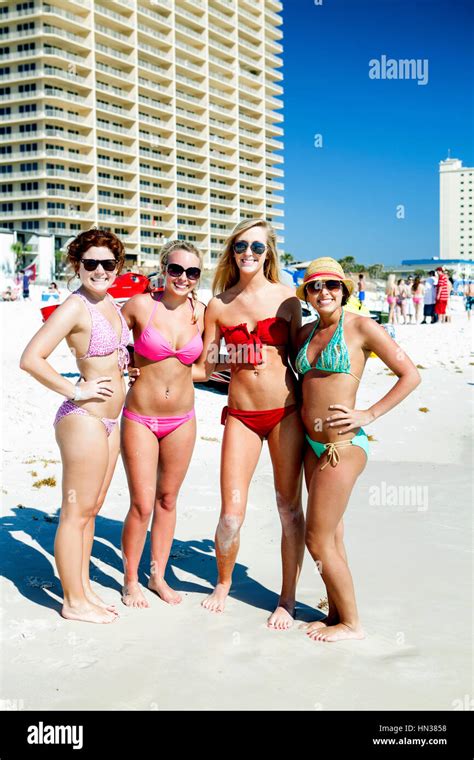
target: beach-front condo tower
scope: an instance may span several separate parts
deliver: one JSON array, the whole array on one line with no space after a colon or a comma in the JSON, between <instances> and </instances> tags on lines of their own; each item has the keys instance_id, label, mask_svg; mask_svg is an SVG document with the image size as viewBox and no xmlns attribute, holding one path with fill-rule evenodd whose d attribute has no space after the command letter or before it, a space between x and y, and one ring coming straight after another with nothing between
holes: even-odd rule
<instances>
[{"instance_id":1,"label":"beach-front condo tower","mask_svg":"<svg viewBox=\"0 0 474 760\"><path fill-rule=\"evenodd\" d=\"M474 256L473 234L474 188L474 168L463 167L462 161L454 158L449 158L439 163L440 179L440 259L458 259L473 260Z\"/></svg>"},{"instance_id":2,"label":"beach-front condo tower","mask_svg":"<svg viewBox=\"0 0 474 760\"><path fill-rule=\"evenodd\" d=\"M203 248L207 266L214 265L223 241L239 218L266 218L272 221L283 244L282 93L282 3L277 0L54 0L0 1L0 117L2 137L0 151L2 226L24 232L54 233L58 249L79 232L95 225L115 231L126 244L128 265L156 266L156 256L165 239L183 237Z\"/></svg>"}]
</instances>

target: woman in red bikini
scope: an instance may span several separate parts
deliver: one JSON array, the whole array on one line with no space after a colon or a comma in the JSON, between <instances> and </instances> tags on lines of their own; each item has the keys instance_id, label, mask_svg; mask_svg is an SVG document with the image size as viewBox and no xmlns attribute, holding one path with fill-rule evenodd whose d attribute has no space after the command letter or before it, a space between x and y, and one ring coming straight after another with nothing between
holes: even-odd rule
<instances>
[{"instance_id":1,"label":"woman in red bikini","mask_svg":"<svg viewBox=\"0 0 474 760\"><path fill-rule=\"evenodd\" d=\"M181 601L180 595L169 587L164 578L175 529L177 497L188 468L194 446L196 434L192 364L199 358L203 347L201 335L203 330L204 305L197 302L196 289L201 273L202 260L200 252L191 244L176 240L167 243L161 250L161 266L166 283L162 293L150 292L132 297L122 310L134 335L134 362L138 370L133 373L137 378L127 394L122 424L122 452L130 493L130 508L123 527L122 545L125 574L122 601L128 606L143 608L150 606L138 584L138 567L143 551L149 522L152 516L151 537L151 568L148 588L158 594L165 602L175 605Z\"/></svg>"},{"instance_id":2,"label":"woman in red bikini","mask_svg":"<svg viewBox=\"0 0 474 760\"><path fill-rule=\"evenodd\" d=\"M301 503L301 474L304 433L297 407L295 376L287 362L301 323L301 306L292 289L280 283L275 234L270 224L263 220L246 220L239 223L227 240L216 270L213 287L214 294L206 310L204 348L201 360L193 369L194 381L205 381L215 369L221 337L225 339L231 363L231 380L229 390L229 406L225 407L222 421L225 425L221 459L221 513L215 538L218 573L218 582L214 591L202 604L212 612L222 612L228 595L239 546L239 533L245 517L249 486L262 449L263 440L267 438L273 467L276 498L282 526L282 545L283 582L278 605L268 620L268 626L277 629L288 629L293 623L296 585L302 563L304 548L304 520Z\"/></svg>"},{"instance_id":3,"label":"woman in red bikini","mask_svg":"<svg viewBox=\"0 0 474 760\"><path fill-rule=\"evenodd\" d=\"M103 503L112 478L120 448L119 430L117 423L125 395L123 372L128 362L127 344L129 340L129 330L118 307L107 293L124 264L124 246L114 233L93 229L82 233L68 246L68 258L81 285L49 318L28 344L21 358L20 366L45 386L67 398L58 409L54 423L63 466L61 514L55 540L55 559L64 594L61 616L69 619L95 623L108 623L116 620L116 612L96 595L90 586L89 567L94 536L95 518ZM47 359L64 338L74 355L81 378L76 386L52 368Z\"/></svg>"}]
</instances>

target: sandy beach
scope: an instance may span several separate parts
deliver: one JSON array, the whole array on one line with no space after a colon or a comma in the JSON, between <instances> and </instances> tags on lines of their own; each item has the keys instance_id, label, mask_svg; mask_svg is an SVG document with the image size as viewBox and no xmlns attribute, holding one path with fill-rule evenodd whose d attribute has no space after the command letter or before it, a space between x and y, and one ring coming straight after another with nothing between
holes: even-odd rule
<instances>
[{"instance_id":1,"label":"sandy beach","mask_svg":"<svg viewBox=\"0 0 474 760\"><path fill-rule=\"evenodd\" d=\"M196 391L198 437L193 459L179 499L177 530L169 565L169 583L183 594L183 604L172 608L147 591L150 609L132 610L120 604L121 577L120 534L129 503L125 475L120 459L105 505L97 521L92 572L98 593L119 607L120 619L112 625L97 626L63 620L59 615L61 592L53 561L53 544L60 501L61 467L51 422L61 399L18 369L22 348L41 324L38 302L0 303L3 351L2 404L3 456L1 537L2 665L1 706L5 709L116 709L120 710L217 709L328 710L461 709L466 695L471 694L471 647L472 561L471 557L472 451L472 364L471 330L464 313L455 314L450 325L397 326L397 340L420 368L422 383L404 404L366 429L373 438L369 463L356 485L346 517L346 544L367 639L333 644L310 641L297 623L316 618L325 587L307 553L298 590L297 622L289 632L269 631L264 622L276 604L280 581L280 527L273 493L271 468L266 445L254 479L231 596L224 615L210 614L199 606L215 580L214 533L219 512L220 411L227 397L200 385ZM378 359L371 358L358 394L358 408L365 408L386 392L394 379ZM51 356L53 367L64 373L76 371L65 342ZM142 565L141 581L147 582L148 543Z\"/></svg>"}]
</instances>

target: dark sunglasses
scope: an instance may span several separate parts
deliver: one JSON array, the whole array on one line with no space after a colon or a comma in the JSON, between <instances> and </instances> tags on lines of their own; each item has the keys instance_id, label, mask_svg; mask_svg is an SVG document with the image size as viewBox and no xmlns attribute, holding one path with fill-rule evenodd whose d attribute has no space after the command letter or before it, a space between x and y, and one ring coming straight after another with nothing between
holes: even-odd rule
<instances>
[{"instance_id":1,"label":"dark sunglasses","mask_svg":"<svg viewBox=\"0 0 474 760\"><path fill-rule=\"evenodd\" d=\"M250 245L251 251L257 255L262 255L266 249L266 245L260 242L255 241L250 244L246 241L238 241L233 244L233 249L235 253L239 255L245 253Z\"/></svg>"},{"instance_id":2,"label":"dark sunglasses","mask_svg":"<svg viewBox=\"0 0 474 760\"><path fill-rule=\"evenodd\" d=\"M98 260L91 258L87 259L81 259L80 261L84 266L85 270L90 272L96 270L99 265L101 265L105 271L111 272L115 270L117 266L117 261L114 259Z\"/></svg>"},{"instance_id":3,"label":"dark sunglasses","mask_svg":"<svg viewBox=\"0 0 474 760\"><path fill-rule=\"evenodd\" d=\"M195 281L199 279L201 274L201 269L197 267L190 267L186 269L182 266L178 264L171 263L167 265L167 272L172 278L178 277L185 273L187 278Z\"/></svg>"},{"instance_id":4,"label":"dark sunglasses","mask_svg":"<svg viewBox=\"0 0 474 760\"><path fill-rule=\"evenodd\" d=\"M339 290L342 286L342 282L338 280L329 280L325 281L317 280L318 281L311 282L306 285L307 290L314 293L320 292L324 287L331 291L335 291Z\"/></svg>"}]
</instances>

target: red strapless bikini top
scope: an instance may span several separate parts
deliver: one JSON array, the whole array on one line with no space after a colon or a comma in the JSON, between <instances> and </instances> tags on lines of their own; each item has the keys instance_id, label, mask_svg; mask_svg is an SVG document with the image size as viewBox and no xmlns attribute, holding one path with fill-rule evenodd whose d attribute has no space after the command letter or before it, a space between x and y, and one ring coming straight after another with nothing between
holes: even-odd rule
<instances>
[{"instance_id":1,"label":"red strapless bikini top","mask_svg":"<svg viewBox=\"0 0 474 760\"><path fill-rule=\"evenodd\" d=\"M258 364L263 362L262 345L282 346L287 344L289 340L289 322L282 317L272 317L257 321L255 329L249 332L247 322L232 326L221 325L221 330L228 350L231 355L238 351L238 360L243 363Z\"/></svg>"}]
</instances>

